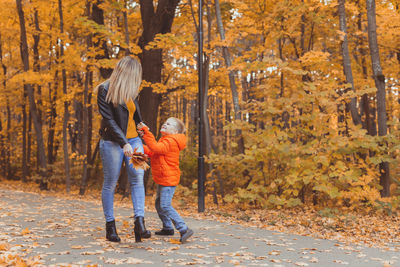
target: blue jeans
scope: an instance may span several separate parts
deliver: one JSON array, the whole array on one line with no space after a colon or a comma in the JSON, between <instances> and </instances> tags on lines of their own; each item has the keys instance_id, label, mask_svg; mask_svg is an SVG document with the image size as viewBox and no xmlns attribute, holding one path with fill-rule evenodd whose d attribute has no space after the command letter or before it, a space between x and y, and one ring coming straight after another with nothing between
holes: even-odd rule
<instances>
[{"instance_id":1,"label":"blue jeans","mask_svg":"<svg viewBox=\"0 0 400 267\"><path fill-rule=\"evenodd\" d=\"M177 186L169 186L157 185L157 195L155 205L158 215L161 220L163 224L163 229L170 230L174 230L173 225L181 233L187 230L187 226L181 217L172 206L172 200L176 187Z\"/></svg>"},{"instance_id":2,"label":"blue jeans","mask_svg":"<svg viewBox=\"0 0 400 267\"><path fill-rule=\"evenodd\" d=\"M104 179L102 191L102 200L103 210L105 217L107 223L114 220L114 214L113 205L115 188L119 177L123 159L125 162L127 171L127 175L130 183L132 204L133 204L134 217L144 217L144 213L145 193L143 180L144 170L137 170L132 167L134 166L128 162L130 158L125 156L121 147L115 142L101 139L99 146L103 167ZM143 145L140 138L136 137L128 140L133 149L137 148L137 152L143 152Z\"/></svg>"}]
</instances>

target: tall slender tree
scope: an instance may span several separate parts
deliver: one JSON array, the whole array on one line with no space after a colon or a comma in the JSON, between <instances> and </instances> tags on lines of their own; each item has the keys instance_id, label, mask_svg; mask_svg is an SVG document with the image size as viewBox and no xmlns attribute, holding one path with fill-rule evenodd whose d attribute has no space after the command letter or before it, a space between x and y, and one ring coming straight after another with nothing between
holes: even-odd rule
<instances>
[{"instance_id":1,"label":"tall slender tree","mask_svg":"<svg viewBox=\"0 0 400 267\"><path fill-rule=\"evenodd\" d=\"M33 120L35 131L37 144L39 153L38 152L39 172L42 178L40 185L40 189L48 189L47 172L47 166L45 150L41 120L40 122L33 89L32 84L25 84L26 90L28 95L30 111ZM27 38L26 33L25 20L24 13L21 0L16 0L17 9L19 18L20 26L20 49L24 72L29 71L29 56Z\"/></svg>"},{"instance_id":2,"label":"tall slender tree","mask_svg":"<svg viewBox=\"0 0 400 267\"><path fill-rule=\"evenodd\" d=\"M378 45L377 36L376 13L376 7L375 0L366 0L367 13L368 27L368 39L371 58L372 68L375 85L377 89L376 97L377 105L377 111L378 133L379 136L387 136L387 125L386 102L385 77L383 74L380 59L379 49ZM380 172L380 183L382 187L381 194L384 198L390 196L390 183L389 162L382 162L379 164Z\"/></svg>"},{"instance_id":3,"label":"tall slender tree","mask_svg":"<svg viewBox=\"0 0 400 267\"><path fill-rule=\"evenodd\" d=\"M84 195L87 185L89 170L88 166L90 163L90 151L88 151L90 146L89 133L89 121L89 110L88 106L90 105L89 101L89 87L91 84L92 75L91 66L88 64L86 67L84 86L83 95L83 105L82 136L82 150L81 152L84 156L82 177L81 182L80 191L80 195ZM87 34L86 41L87 51L89 51L92 45L92 38L91 34ZM88 1L86 1L85 15L90 19L90 11L91 3Z\"/></svg>"},{"instance_id":4,"label":"tall slender tree","mask_svg":"<svg viewBox=\"0 0 400 267\"><path fill-rule=\"evenodd\" d=\"M239 96L237 87L235 79L235 74L233 70L229 70L228 77L229 75L229 80L233 103L234 113L235 120L241 120L241 110L239 104ZM218 31L222 41L225 41L225 30L223 25L220 4L220 0L215 0L215 11ZM222 49L223 55L227 69L232 66L232 61L231 56L229 50L227 46L223 46ZM243 153L244 151L244 146L243 139L241 136L241 131L238 130L236 133L239 137L239 145L238 147L240 152Z\"/></svg>"},{"instance_id":5,"label":"tall slender tree","mask_svg":"<svg viewBox=\"0 0 400 267\"><path fill-rule=\"evenodd\" d=\"M7 94L5 94L6 100L6 116L7 126L2 125L2 131L5 131L6 133L3 138L4 138L3 147L2 146L3 166L3 173L4 177L10 178L10 164L11 166L10 157L10 148L11 142L10 138L11 122L11 114L9 102ZM2 88L4 92L6 92L7 84L5 77L6 77L7 73L7 67L3 60L3 41L1 33L0 35L0 62L3 72L4 79L2 83Z\"/></svg>"},{"instance_id":6,"label":"tall slender tree","mask_svg":"<svg viewBox=\"0 0 400 267\"><path fill-rule=\"evenodd\" d=\"M376 129L376 123L373 118L372 109L370 105L370 96L366 92L361 99L360 112L360 116L365 115L365 119L363 123L363 127L368 130L367 131L369 135L374 136L377 134ZM366 60L367 50L363 43L364 38L361 34L357 39L356 43L359 51L359 58L360 56L359 62L361 66L362 72L362 77L366 80L368 79L367 66ZM364 32L362 21L363 13L360 0L357 0L357 4L358 6L359 12L357 20L357 28L360 32Z\"/></svg>"},{"instance_id":7,"label":"tall slender tree","mask_svg":"<svg viewBox=\"0 0 400 267\"><path fill-rule=\"evenodd\" d=\"M338 0L339 25L342 36L341 48L343 63L343 68L346 78L346 82L351 85L351 91L355 91L352 71L349 51L348 44L347 30L346 17L345 0ZM361 119L357 107L357 101L356 97L353 97L348 105L350 110L351 115L354 123L357 125L361 123Z\"/></svg>"},{"instance_id":8,"label":"tall slender tree","mask_svg":"<svg viewBox=\"0 0 400 267\"><path fill-rule=\"evenodd\" d=\"M105 22L104 21L104 11L101 6L104 2L104 0L98 0L94 2L93 3L92 8L92 12L91 16L94 22L95 22L101 26L104 26ZM102 53L97 53L95 57L97 60L106 59L111 59L110 54L108 50L107 44L107 40L104 38L97 38L97 41L94 42L94 46L97 47L101 47ZM103 79L105 79L109 78L111 74L113 69L112 69L108 67L100 66L100 74Z\"/></svg>"},{"instance_id":9,"label":"tall slender tree","mask_svg":"<svg viewBox=\"0 0 400 267\"><path fill-rule=\"evenodd\" d=\"M128 18L127 12L128 6L127 0L124 0L123 18L124 20L124 27L125 33L124 31L125 38L125 42L127 47L126 47L125 51L125 55L129 55L130 54L130 50L129 46L130 42L129 38Z\"/></svg>"},{"instance_id":10,"label":"tall slender tree","mask_svg":"<svg viewBox=\"0 0 400 267\"><path fill-rule=\"evenodd\" d=\"M64 27L63 15L62 4L62 0L58 0L58 7L60 23L60 30L61 38L59 39L60 53L62 68L61 73L62 71L62 83L64 98L64 110L63 127L62 131L63 135L63 141L64 163L65 172L66 186L66 192L70 192L71 183L70 164L69 160L68 141L68 137L67 130L69 118L69 102L67 98L68 93L67 90L67 81L66 72L64 64L64 43L63 39Z\"/></svg>"}]
</instances>

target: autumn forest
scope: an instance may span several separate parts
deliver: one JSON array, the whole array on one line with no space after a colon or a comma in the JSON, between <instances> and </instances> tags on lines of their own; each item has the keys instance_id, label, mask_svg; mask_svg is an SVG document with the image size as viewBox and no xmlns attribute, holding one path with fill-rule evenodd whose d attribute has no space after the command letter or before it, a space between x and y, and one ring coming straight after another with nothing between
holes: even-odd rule
<instances>
[{"instance_id":1,"label":"autumn forest","mask_svg":"<svg viewBox=\"0 0 400 267\"><path fill-rule=\"evenodd\" d=\"M203 148L206 154L206 192L214 203L246 204L259 208L292 207L308 205L395 210L400 208L400 175L399 160L400 138L400 0L203 0L204 66L203 109L198 108L198 0L0 0L0 45L0 181L16 180L36 183L41 190L60 188L67 192L77 188L82 195L90 188L101 188L102 178L101 161L98 150L100 119L96 99L96 86L109 77L117 60L128 54L139 59L143 67L143 80L139 100L143 120L157 136L161 125L170 115L179 118L186 124L189 143L181 156L181 184L187 194L197 194L198 123L199 111L205 116ZM122 171L118 187L119 194L127 194L128 188L125 175ZM145 177L146 191L154 190L154 184L149 173Z\"/></svg>"}]
</instances>

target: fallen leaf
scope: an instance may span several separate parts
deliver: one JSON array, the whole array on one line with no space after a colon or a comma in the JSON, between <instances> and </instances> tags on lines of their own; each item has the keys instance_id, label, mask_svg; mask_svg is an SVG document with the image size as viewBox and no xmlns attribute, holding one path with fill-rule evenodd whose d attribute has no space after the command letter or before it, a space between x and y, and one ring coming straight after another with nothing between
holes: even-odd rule
<instances>
[{"instance_id":1,"label":"fallen leaf","mask_svg":"<svg viewBox=\"0 0 400 267\"><path fill-rule=\"evenodd\" d=\"M335 260L332 262L339 263L344 265L348 265L350 263L340 260Z\"/></svg>"},{"instance_id":2,"label":"fallen leaf","mask_svg":"<svg viewBox=\"0 0 400 267\"><path fill-rule=\"evenodd\" d=\"M294 264L297 266L309 266L309 264L302 262L295 262Z\"/></svg>"},{"instance_id":3,"label":"fallen leaf","mask_svg":"<svg viewBox=\"0 0 400 267\"><path fill-rule=\"evenodd\" d=\"M270 255L280 255L281 251L277 250L273 250L268 253Z\"/></svg>"},{"instance_id":4,"label":"fallen leaf","mask_svg":"<svg viewBox=\"0 0 400 267\"><path fill-rule=\"evenodd\" d=\"M19 258L18 258L15 263L15 266L18 267L28 267L28 266L23 259Z\"/></svg>"},{"instance_id":5,"label":"fallen leaf","mask_svg":"<svg viewBox=\"0 0 400 267\"><path fill-rule=\"evenodd\" d=\"M73 249L80 249L89 248L92 246L86 246L78 245L74 245L70 247Z\"/></svg>"},{"instance_id":6,"label":"fallen leaf","mask_svg":"<svg viewBox=\"0 0 400 267\"><path fill-rule=\"evenodd\" d=\"M215 259L216 263L220 263L224 262L224 257L222 256L215 256Z\"/></svg>"},{"instance_id":7,"label":"fallen leaf","mask_svg":"<svg viewBox=\"0 0 400 267\"><path fill-rule=\"evenodd\" d=\"M173 238L169 239L169 243L174 244L181 244L181 242L177 239L171 239Z\"/></svg>"},{"instance_id":8,"label":"fallen leaf","mask_svg":"<svg viewBox=\"0 0 400 267\"><path fill-rule=\"evenodd\" d=\"M130 228L129 222L125 220L123 220L123 228Z\"/></svg>"},{"instance_id":9,"label":"fallen leaf","mask_svg":"<svg viewBox=\"0 0 400 267\"><path fill-rule=\"evenodd\" d=\"M9 249L9 245L5 243L1 243L3 244L0 244L0 251L7 251Z\"/></svg>"},{"instance_id":10,"label":"fallen leaf","mask_svg":"<svg viewBox=\"0 0 400 267\"><path fill-rule=\"evenodd\" d=\"M98 250L94 251L86 251L79 253L82 255L95 255L102 254L105 252L102 250Z\"/></svg>"},{"instance_id":11,"label":"fallen leaf","mask_svg":"<svg viewBox=\"0 0 400 267\"><path fill-rule=\"evenodd\" d=\"M143 263L143 261L144 260L140 259L129 257L128 259L127 257L126 263L129 264L136 264Z\"/></svg>"},{"instance_id":12,"label":"fallen leaf","mask_svg":"<svg viewBox=\"0 0 400 267\"><path fill-rule=\"evenodd\" d=\"M30 230L27 228L25 228L25 229L21 231L21 235L25 235L30 233Z\"/></svg>"}]
</instances>

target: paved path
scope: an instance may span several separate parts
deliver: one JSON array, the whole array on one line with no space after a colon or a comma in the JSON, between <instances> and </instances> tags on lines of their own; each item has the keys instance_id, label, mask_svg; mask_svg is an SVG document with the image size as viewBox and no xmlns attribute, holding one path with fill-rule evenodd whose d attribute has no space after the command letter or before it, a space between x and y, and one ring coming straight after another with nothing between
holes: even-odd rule
<instances>
[{"instance_id":1,"label":"paved path","mask_svg":"<svg viewBox=\"0 0 400 267\"><path fill-rule=\"evenodd\" d=\"M134 243L132 211L128 208L115 208L118 230L123 242L118 244L105 241L104 220L100 203L71 200L14 191L0 190L0 267L1 259L9 255L17 255L43 266L85 266L89 265L112 266L118 264L122 266L138 265L171 266L187 265L204 266L358 266L400 266L400 244L392 244L392 249L369 248L357 245L342 244L335 241L314 239L309 237L292 235L255 228L250 228L212 221L184 218L196 234L186 244L177 244L178 233L172 238L153 236L141 243ZM153 232L159 228L159 219L155 213L146 212L146 227Z\"/></svg>"}]
</instances>

